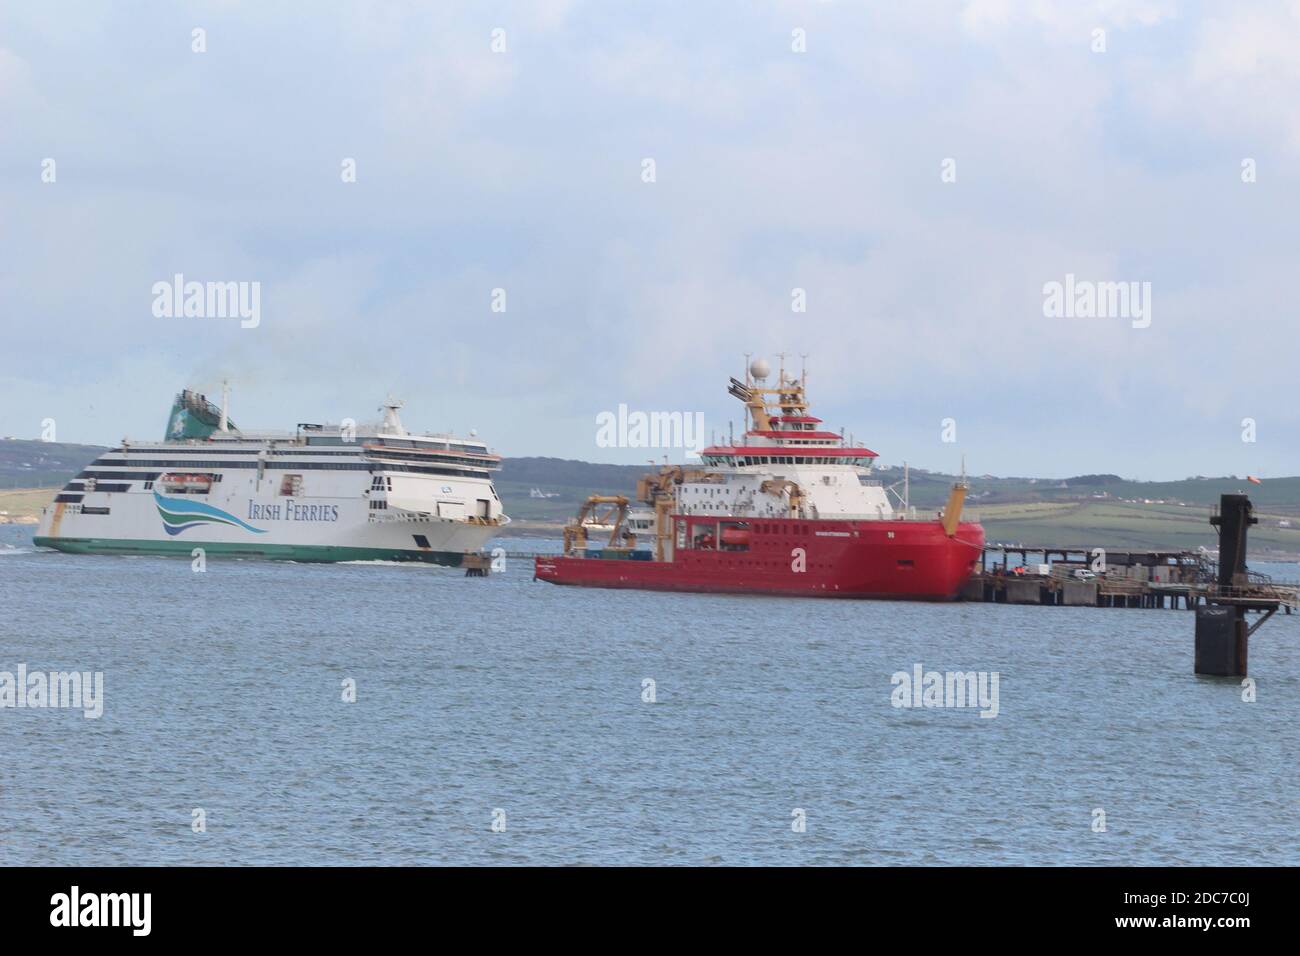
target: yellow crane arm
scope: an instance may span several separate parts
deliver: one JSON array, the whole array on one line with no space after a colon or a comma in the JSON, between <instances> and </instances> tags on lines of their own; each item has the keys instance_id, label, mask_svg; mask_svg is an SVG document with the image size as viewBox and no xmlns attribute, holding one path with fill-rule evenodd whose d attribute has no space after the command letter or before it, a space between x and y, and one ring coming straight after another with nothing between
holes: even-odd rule
<instances>
[{"instance_id":1,"label":"yellow crane arm","mask_svg":"<svg viewBox=\"0 0 1300 956\"><path fill-rule=\"evenodd\" d=\"M943 511L942 523L946 536L953 537L957 531L967 490L964 485L958 483L953 485L949 495L947 503Z\"/></svg>"}]
</instances>

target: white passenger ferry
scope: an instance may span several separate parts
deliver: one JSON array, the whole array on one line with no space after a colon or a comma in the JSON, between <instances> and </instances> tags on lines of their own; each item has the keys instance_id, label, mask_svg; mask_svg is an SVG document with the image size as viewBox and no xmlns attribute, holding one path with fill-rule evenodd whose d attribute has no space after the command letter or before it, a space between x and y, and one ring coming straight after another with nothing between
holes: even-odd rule
<instances>
[{"instance_id":1,"label":"white passenger ferry","mask_svg":"<svg viewBox=\"0 0 1300 956\"><path fill-rule=\"evenodd\" d=\"M383 560L422 561L459 567L467 553L479 551L508 521L490 478L502 460L478 440L408 433L397 416L401 402L386 401L381 424L371 426L299 424L293 433L240 431L221 408L188 389L176 398L163 442L129 442L105 453L69 482L43 511L33 544L69 552L130 554L189 553L200 547L208 554L314 561Z\"/></svg>"}]
</instances>

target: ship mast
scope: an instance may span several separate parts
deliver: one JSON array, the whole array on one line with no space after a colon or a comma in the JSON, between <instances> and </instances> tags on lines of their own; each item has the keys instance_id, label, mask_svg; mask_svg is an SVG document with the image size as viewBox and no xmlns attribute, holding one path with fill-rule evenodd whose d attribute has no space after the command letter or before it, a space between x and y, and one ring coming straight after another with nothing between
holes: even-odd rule
<instances>
[{"instance_id":1,"label":"ship mast","mask_svg":"<svg viewBox=\"0 0 1300 956\"><path fill-rule=\"evenodd\" d=\"M749 430L761 432L773 430L772 418L778 416L803 416L807 414L806 386L803 380L788 379L783 365L787 353L779 353L780 361L776 383L768 384L770 369L762 359L747 365L744 382L732 377L728 392L745 404L748 415L746 444Z\"/></svg>"},{"instance_id":2,"label":"ship mast","mask_svg":"<svg viewBox=\"0 0 1300 956\"><path fill-rule=\"evenodd\" d=\"M384 433L401 436L407 433L399 418L398 411L405 404L401 401L390 396L385 401L379 410L383 412L383 417L381 429Z\"/></svg>"}]
</instances>

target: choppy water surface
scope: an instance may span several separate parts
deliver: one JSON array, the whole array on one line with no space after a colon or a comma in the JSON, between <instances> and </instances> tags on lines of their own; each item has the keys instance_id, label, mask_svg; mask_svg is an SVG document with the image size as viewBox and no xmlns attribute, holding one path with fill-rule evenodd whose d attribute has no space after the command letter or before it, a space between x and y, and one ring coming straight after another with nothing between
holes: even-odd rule
<instances>
[{"instance_id":1,"label":"choppy water surface","mask_svg":"<svg viewBox=\"0 0 1300 956\"><path fill-rule=\"evenodd\" d=\"M1258 702L1244 703L1238 682L1192 676L1193 617L1189 612L745 598L566 589L535 582L522 560L486 580L428 567L212 561L201 575L182 559L70 556L31 550L29 529L0 526L0 669L103 671L106 703L100 720L61 710L0 710L0 861L7 864L446 863L1105 864L1300 862L1296 761L1300 737L1300 617L1275 617L1251 641ZM920 663L928 670L998 671L1000 714L987 720L975 710L893 708L891 675ZM193 808L206 811L207 833L191 832ZM356 703L341 700L346 678L356 680ZM642 701L644 679L654 679L655 703ZM793 832L794 809L805 811L806 832ZM492 831L494 810L505 810L505 832ZM1093 832L1096 808L1105 811L1106 832ZM510 546L535 551L553 544L514 541Z\"/></svg>"}]
</instances>

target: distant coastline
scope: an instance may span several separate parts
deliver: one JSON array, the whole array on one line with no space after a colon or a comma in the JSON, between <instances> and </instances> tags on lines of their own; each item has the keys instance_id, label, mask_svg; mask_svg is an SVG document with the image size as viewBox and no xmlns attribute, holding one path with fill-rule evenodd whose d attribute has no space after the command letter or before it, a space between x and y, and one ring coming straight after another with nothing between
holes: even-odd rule
<instances>
[{"instance_id":1,"label":"distant coastline","mask_svg":"<svg viewBox=\"0 0 1300 956\"><path fill-rule=\"evenodd\" d=\"M984 525L989 544L1184 550L1217 547L1217 536L1208 519L1221 494L1242 491L1249 493L1261 522L1250 532L1253 560L1300 561L1300 477L1271 478L1258 485L1239 477L1193 477L1173 482L1134 482L1109 473L1058 478L971 476L967 513ZM506 458L495 484L507 514L511 515L510 535L557 539L586 496L595 492L635 495L636 482L649 466L594 463L547 457ZM0 524L31 525L61 486L106 449L93 446L6 439L0 443ZM940 509L954 476L913 467L907 481L910 504L922 515ZM879 468L873 476L901 496L904 490L901 466Z\"/></svg>"}]
</instances>

